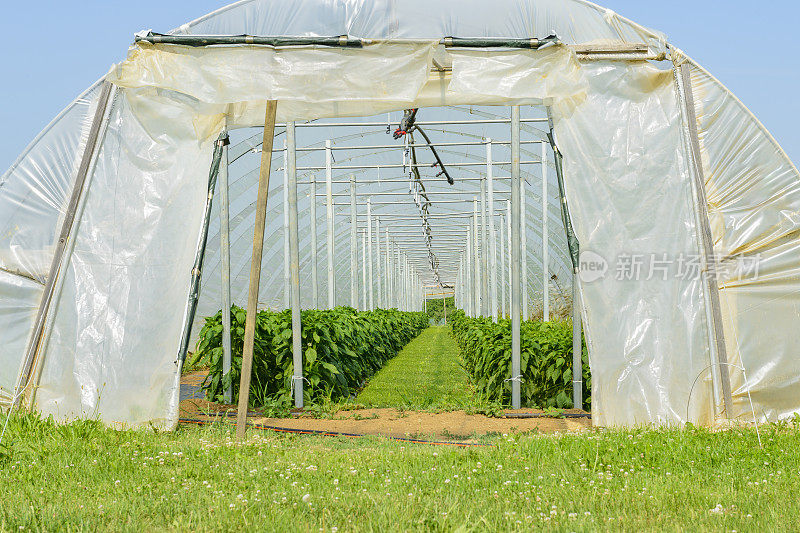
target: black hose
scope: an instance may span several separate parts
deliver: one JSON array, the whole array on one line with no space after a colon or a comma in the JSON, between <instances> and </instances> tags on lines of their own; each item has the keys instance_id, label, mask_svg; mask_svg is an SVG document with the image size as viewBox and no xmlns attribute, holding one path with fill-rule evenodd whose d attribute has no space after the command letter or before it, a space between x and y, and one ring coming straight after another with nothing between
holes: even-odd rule
<instances>
[{"instance_id":1,"label":"black hose","mask_svg":"<svg viewBox=\"0 0 800 533\"><path fill-rule=\"evenodd\" d=\"M575 419L584 418L591 419L591 413L564 413L556 415L553 415L545 413L506 413L503 418L514 419L529 419L552 418L556 419L560 418L569 419Z\"/></svg>"}]
</instances>

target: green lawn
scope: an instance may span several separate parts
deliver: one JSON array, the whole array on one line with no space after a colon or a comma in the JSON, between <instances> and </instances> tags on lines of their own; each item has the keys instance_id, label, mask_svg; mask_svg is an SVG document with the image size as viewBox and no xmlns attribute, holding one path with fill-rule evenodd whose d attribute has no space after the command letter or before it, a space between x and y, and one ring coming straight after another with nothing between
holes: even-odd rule
<instances>
[{"instance_id":1,"label":"green lawn","mask_svg":"<svg viewBox=\"0 0 800 533\"><path fill-rule=\"evenodd\" d=\"M377 407L402 407L412 409L426 409L439 406L464 407L470 400L470 388L467 375L460 365L458 348L447 327L430 327L407 345L396 357L391 360L370 380L365 388L357 397L356 403Z\"/></svg>"},{"instance_id":2,"label":"green lawn","mask_svg":"<svg viewBox=\"0 0 800 533\"><path fill-rule=\"evenodd\" d=\"M800 441L798 426L761 428L765 447L760 450L753 430L735 430L715 434L703 430L669 431L598 431L584 435L497 437L489 448L462 448L407 444L376 438L357 439L285 436L251 431L245 444L234 443L230 426L179 429L176 433L123 432L104 429L89 421L61 427L29 417L13 418L0 455L0 531L28 529L55 531L261 530L272 531L574 531L618 530L635 531L796 531L800 522Z\"/></svg>"}]
</instances>

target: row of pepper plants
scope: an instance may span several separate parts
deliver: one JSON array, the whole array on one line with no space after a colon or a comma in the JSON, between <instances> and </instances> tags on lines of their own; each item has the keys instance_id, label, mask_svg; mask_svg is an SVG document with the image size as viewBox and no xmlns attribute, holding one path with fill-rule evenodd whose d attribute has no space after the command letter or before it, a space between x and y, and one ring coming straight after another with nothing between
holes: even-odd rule
<instances>
[{"instance_id":1,"label":"row of pepper plants","mask_svg":"<svg viewBox=\"0 0 800 533\"><path fill-rule=\"evenodd\" d=\"M304 400L311 403L324 398L337 401L348 397L428 325L428 315L417 312L403 312L393 309L361 312L349 307L338 307L332 310L306 310L301 313L303 357ZM274 401L286 400L290 396L293 371L291 311L286 310L281 312L262 311L257 314L250 396L251 406L258 407ZM232 385L233 403L238 402L246 313L244 309L234 306L231 311L231 332L232 362L230 371L223 375L222 313L206 318L191 363L202 361L209 366L209 374L203 386L208 400L223 403L225 390Z\"/></svg>"},{"instance_id":2,"label":"row of pepper plants","mask_svg":"<svg viewBox=\"0 0 800 533\"><path fill-rule=\"evenodd\" d=\"M572 323L568 321L524 321L521 325L521 340L522 402L525 406L543 408L572 408ZM459 309L447 318L452 326L453 334L460 348L464 366L479 395L490 401L510 405L512 368L511 355L511 320L501 319L496 323L490 318L481 317L475 318L469 317ZM584 406L579 406L588 410L591 404L591 379L585 342L583 348L583 388Z\"/></svg>"}]
</instances>

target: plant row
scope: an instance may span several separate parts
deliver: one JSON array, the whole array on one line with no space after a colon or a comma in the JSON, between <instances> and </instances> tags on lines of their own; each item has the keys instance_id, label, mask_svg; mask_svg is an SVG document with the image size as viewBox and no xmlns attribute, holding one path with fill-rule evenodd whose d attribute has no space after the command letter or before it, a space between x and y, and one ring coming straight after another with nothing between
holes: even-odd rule
<instances>
[{"instance_id":1,"label":"plant row","mask_svg":"<svg viewBox=\"0 0 800 533\"><path fill-rule=\"evenodd\" d=\"M308 310L301 313L304 387L304 400L309 403L324 398L337 401L348 397L428 325L428 317L424 313L402 312L394 309L360 312L348 307L339 307L332 310ZM251 406L262 406L275 401L285 400L291 396L293 366L291 312L287 310L282 312L262 311L257 314L250 396ZM222 312L207 318L201 331L192 362L204 361L209 366L209 374L203 386L208 401L224 402L224 391L231 385L234 403L238 402L246 313L244 309L234 306L231 311L231 334L232 362L230 371L223 375Z\"/></svg>"},{"instance_id":2,"label":"plant row","mask_svg":"<svg viewBox=\"0 0 800 533\"><path fill-rule=\"evenodd\" d=\"M549 408L573 408L572 391L572 323L568 321L541 322L537 321L523 321L521 325L521 388L523 405L530 407ZM502 319L495 323L488 317L471 318L458 309L448 319L452 326L453 334L461 350L464 366L479 394L487 400L509 405L511 401L512 366L511 355L511 320ZM585 343L583 347L583 390L584 406L578 406L588 409L591 403L591 380Z\"/></svg>"}]
</instances>

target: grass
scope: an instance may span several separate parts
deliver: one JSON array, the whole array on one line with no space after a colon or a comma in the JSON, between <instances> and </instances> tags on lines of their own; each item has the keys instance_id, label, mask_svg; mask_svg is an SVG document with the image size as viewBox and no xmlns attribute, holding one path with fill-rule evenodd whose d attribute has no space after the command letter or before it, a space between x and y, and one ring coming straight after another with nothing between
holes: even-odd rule
<instances>
[{"instance_id":1,"label":"grass","mask_svg":"<svg viewBox=\"0 0 800 533\"><path fill-rule=\"evenodd\" d=\"M463 407L471 401L471 390L466 372L461 368L458 348L450 333L449 326L434 326L425 330L371 378L364 390L356 398L356 403L377 407L402 407L406 409L427 409L438 406L454 406Z\"/></svg>"},{"instance_id":2,"label":"grass","mask_svg":"<svg viewBox=\"0 0 800 533\"><path fill-rule=\"evenodd\" d=\"M497 437L485 448L460 448L405 444L377 438L355 439L281 436L277 434L250 432L244 445L233 441L231 426L181 428L176 433L126 432L104 429L96 422L78 422L62 427L29 415L13 417L0 456L0 530L89 531L217 530L320 531L594 531L598 530L795 531L800 520L800 424L762 428L763 449L759 448L754 430L738 429L716 434L700 429L649 431L598 431L583 435Z\"/></svg>"}]
</instances>

